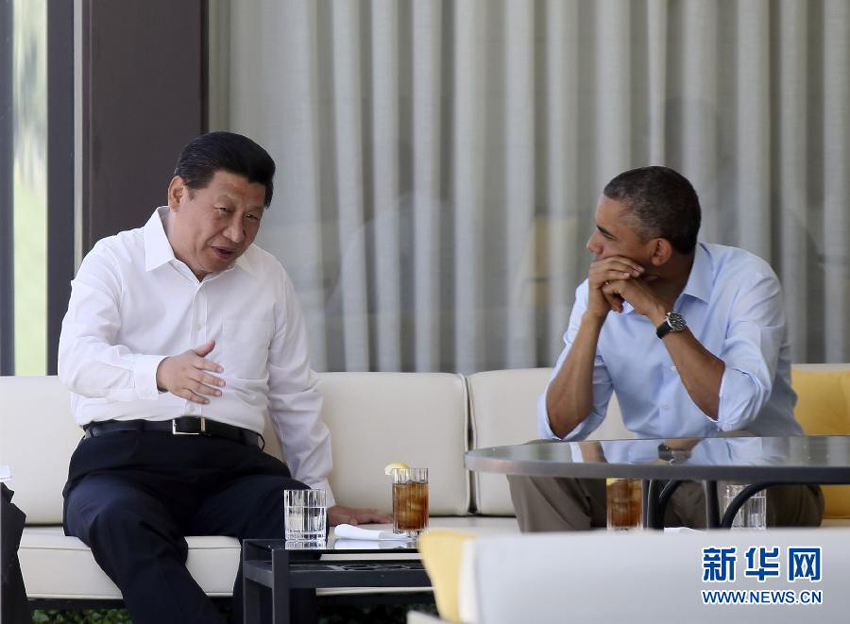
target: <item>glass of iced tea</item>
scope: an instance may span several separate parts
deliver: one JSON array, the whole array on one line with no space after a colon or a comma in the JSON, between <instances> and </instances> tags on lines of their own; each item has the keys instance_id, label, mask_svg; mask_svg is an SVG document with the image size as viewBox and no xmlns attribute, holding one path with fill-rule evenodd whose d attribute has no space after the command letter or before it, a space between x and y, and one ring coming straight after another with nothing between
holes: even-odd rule
<instances>
[{"instance_id":1,"label":"glass of iced tea","mask_svg":"<svg viewBox=\"0 0 850 624\"><path fill-rule=\"evenodd\" d=\"M642 508L642 483L640 479L622 478L607 478L606 482L607 526L609 530L620 530L637 529L643 527Z\"/></svg>"},{"instance_id":2,"label":"glass of iced tea","mask_svg":"<svg viewBox=\"0 0 850 624\"><path fill-rule=\"evenodd\" d=\"M427 527L429 512L429 481L427 468L393 469L392 501L393 505L393 532L402 533L410 537L416 537Z\"/></svg>"}]
</instances>

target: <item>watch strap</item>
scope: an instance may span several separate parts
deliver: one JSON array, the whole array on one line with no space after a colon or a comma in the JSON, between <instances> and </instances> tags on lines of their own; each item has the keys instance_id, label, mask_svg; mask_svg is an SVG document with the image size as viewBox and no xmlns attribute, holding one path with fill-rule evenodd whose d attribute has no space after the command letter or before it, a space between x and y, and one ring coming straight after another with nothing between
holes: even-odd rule
<instances>
[{"instance_id":1,"label":"watch strap","mask_svg":"<svg viewBox=\"0 0 850 624\"><path fill-rule=\"evenodd\" d=\"M656 334L659 339L663 339L672 329L671 325L669 323L667 318L665 317L664 321L656 328Z\"/></svg>"}]
</instances>

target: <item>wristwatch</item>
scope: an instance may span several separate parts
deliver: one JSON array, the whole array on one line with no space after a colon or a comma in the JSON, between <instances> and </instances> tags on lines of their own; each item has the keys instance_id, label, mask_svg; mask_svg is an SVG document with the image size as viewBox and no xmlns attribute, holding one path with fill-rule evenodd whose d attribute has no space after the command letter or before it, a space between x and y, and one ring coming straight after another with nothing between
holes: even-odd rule
<instances>
[{"instance_id":1,"label":"wristwatch","mask_svg":"<svg viewBox=\"0 0 850 624\"><path fill-rule=\"evenodd\" d=\"M663 442L658 445L658 451L659 459L672 464L681 463L691 458L691 451L688 449L682 449L672 448L668 446Z\"/></svg>"},{"instance_id":2,"label":"wristwatch","mask_svg":"<svg viewBox=\"0 0 850 624\"><path fill-rule=\"evenodd\" d=\"M656 332L658 338L662 339L670 332L683 332L687 325L684 318L679 314L675 312L668 312L665 317L665 320L657 327Z\"/></svg>"}]
</instances>

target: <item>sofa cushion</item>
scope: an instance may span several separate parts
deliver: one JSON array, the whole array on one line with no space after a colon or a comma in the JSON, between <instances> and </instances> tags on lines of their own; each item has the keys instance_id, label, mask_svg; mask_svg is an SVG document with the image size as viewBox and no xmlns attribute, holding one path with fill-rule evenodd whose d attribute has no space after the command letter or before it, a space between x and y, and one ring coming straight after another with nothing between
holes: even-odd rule
<instances>
[{"instance_id":1,"label":"sofa cushion","mask_svg":"<svg viewBox=\"0 0 850 624\"><path fill-rule=\"evenodd\" d=\"M396 460L413 466L429 468L429 506L431 515L465 515L469 511L470 497L469 476L463 465L463 455L467 448L467 400L464 379L458 375L438 373L327 373L321 374L319 389L324 397L322 417L332 433L334 468L329 478L338 504L391 510L391 479L384 474L383 467Z\"/></svg>"},{"instance_id":2,"label":"sofa cushion","mask_svg":"<svg viewBox=\"0 0 850 624\"><path fill-rule=\"evenodd\" d=\"M795 415L807 435L850 435L850 403L846 388L850 388L850 371L814 371L795 366L792 370L792 385L798 396Z\"/></svg>"},{"instance_id":3,"label":"sofa cushion","mask_svg":"<svg viewBox=\"0 0 850 624\"><path fill-rule=\"evenodd\" d=\"M90 549L77 538L64 536L61 526L48 527L28 527L24 532L19 550L19 556L29 598L106 599L121 599L120 592L95 561ZM191 536L186 538L189 548L187 566L192 575L206 593L212 596L228 596L232 594L232 587L238 566L241 549L236 539L222 536Z\"/></svg>"},{"instance_id":4,"label":"sofa cushion","mask_svg":"<svg viewBox=\"0 0 850 624\"><path fill-rule=\"evenodd\" d=\"M67 477L70 458L82 436L82 431L71 415L70 394L56 376L44 376L24 377L0 377L0 463L11 466L12 480L10 486L15 492L15 502L27 515L27 524L59 524L62 520L62 491Z\"/></svg>"},{"instance_id":5,"label":"sofa cushion","mask_svg":"<svg viewBox=\"0 0 850 624\"><path fill-rule=\"evenodd\" d=\"M811 435L850 435L850 368L846 365L819 365L795 365L792 370L792 385L798 396L795 414L805 433ZM825 501L824 518L850 518L850 486L842 485L828 485L823 487Z\"/></svg>"},{"instance_id":6,"label":"sofa cushion","mask_svg":"<svg viewBox=\"0 0 850 624\"><path fill-rule=\"evenodd\" d=\"M472 423L473 448L479 448L522 443L538 438L537 419L537 404L553 371L549 368L490 371L474 374L467 378L470 401L470 416ZM510 498L506 477L500 474L477 473L472 474L476 506L479 513L487 515L514 515L514 510ZM623 425L616 397L612 395L606 418L589 439L616 439L633 437Z\"/></svg>"}]
</instances>

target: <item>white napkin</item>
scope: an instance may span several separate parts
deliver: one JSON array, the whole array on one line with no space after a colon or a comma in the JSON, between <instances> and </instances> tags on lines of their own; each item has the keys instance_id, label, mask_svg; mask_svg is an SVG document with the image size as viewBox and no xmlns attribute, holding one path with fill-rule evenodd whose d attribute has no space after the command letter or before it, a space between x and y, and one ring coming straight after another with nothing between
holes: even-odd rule
<instances>
[{"instance_id":1,"label":"white napkin","mask_svg":"<svg viewBox=\"0 0 850 624\"><path fill-rule=\"evenodd\" d=\"M394 549L402 549L411 547L412 542L403 540L367 540L345 539L336 539L333 544L334 550L385 550L390 551Z\"/></svg>"},{"instance_id":2,"label":"white napkin","mask_svg":"<svg viewBox=\"0 0 850 624\"><path fill-rule=\"evenodd\" d=\"M691 532L702 532L702 531L683 526L678 527L664 527L664 533L677 533L684 532L682 533Z\"/></svg>"},{"instance_id":3,"label":"white napkin","mask_svg":"<svg viewBox=\"0 0 850 624\"><path fill-rule=\"evenodd\" d=\"M409 539L406 535L394 533L390 531L371 530L348 524L339 524L334 529L334 533L336 537L340 539L369 540L373 541L378 540L405 540Z\"/></svg>"}]
</instances>

